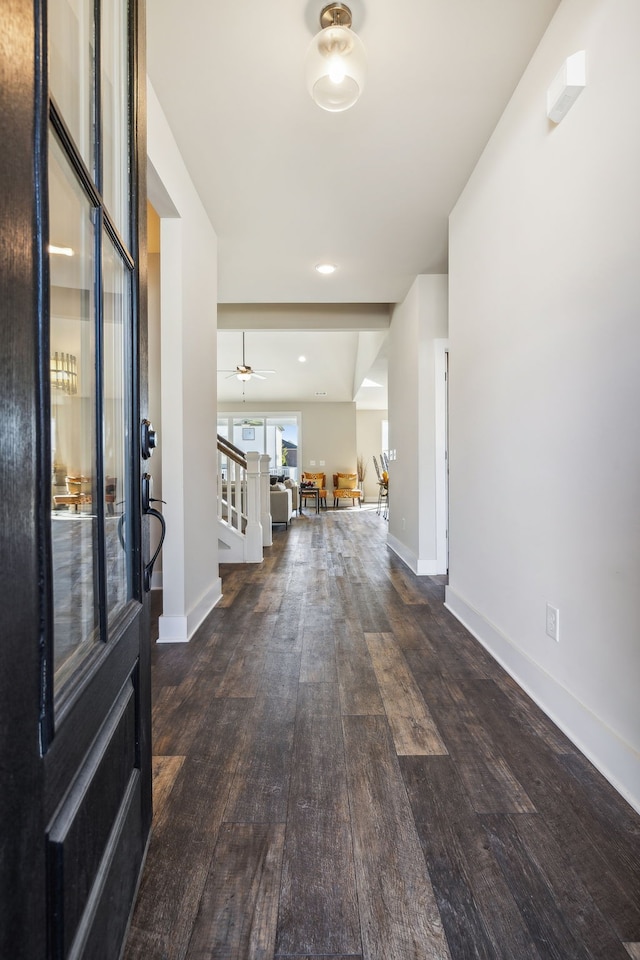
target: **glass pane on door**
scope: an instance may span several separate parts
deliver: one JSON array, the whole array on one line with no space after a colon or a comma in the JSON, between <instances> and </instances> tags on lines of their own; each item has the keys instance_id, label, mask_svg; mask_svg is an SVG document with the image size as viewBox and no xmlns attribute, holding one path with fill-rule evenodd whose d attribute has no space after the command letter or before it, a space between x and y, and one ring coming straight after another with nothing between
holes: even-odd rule
<instances>
[{"instance_id":1,"label":"glass pane on door","mask_svg":"<svg viewBox=\"0 0 640 960\"><path fill-rule=\"evenodd\" d=\"M58 0L58 2L48 4L49 70L50 91L89 171L94 174L94 157L93 152L95 115L93 96L94 63L94 0Z\"/></svg>"},{"instance_id":2,"label":"glass pane on door","mask_svg":"<svg viewBox=\"0 0 640 960\"><path fill-rule=\"evenodd\" d=\"M49 138L50 252L50 352L52 477L51 505L51 527L53 562L54 648L54 690L58 690L99 638L97 574L97 553L98 545L96 507L95 370L94 229L91 206L53 133Z\"/></svg>"},{"instance_id":3,"label":"glass pane on door","mask_svg":"<svg viewBox=\"0 0 640 960\"><path fill-rule=\"evenodd\" d=\"M130 273L105 232L103 240L103 282L104 296L103 317L104 393L103 407L105 532L106 554L107 602L109 623L113 621L132 595L130 535L128 528L132 515L129 475L130 457L128 453L131 430L131 397L126 373L131 367L131 316Z\"/></svg>"},{"instance_id":4,"label":"glass pane on door","mask_svg":"<svg viewBox=\"0 0 640 960\"><path fill-rule=\"evenodd\" d=\"M111 0L102 4L101 69L103 166L103 196L106 207L115 223L125 244L129 244L129 138L128 115L128 80L129 60L128 37L128 0Z\"/></svg>"}]
</instances>

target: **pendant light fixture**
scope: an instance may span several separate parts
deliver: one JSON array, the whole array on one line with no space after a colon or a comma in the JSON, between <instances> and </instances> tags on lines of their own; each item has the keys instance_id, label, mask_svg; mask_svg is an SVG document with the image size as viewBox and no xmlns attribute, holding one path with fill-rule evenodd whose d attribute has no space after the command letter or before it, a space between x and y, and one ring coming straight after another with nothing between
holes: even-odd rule
<instances>
[{"instance_id":1,"label":"pendant light fixture","mask_svg":"<svg viewBox=\"0 0 640 960\"><path fill-rule=\"evenodd\" d=\"M355 104L363 90L366 67L366 54L361 39L351 30L352 16L350 9L343 3L335 2L329 4L322 9L320 16L321 31L313 38L307 54L306 67L307 87L312 98L317 105L330 112L344 111Z\"/></svg>"}]
</instances>

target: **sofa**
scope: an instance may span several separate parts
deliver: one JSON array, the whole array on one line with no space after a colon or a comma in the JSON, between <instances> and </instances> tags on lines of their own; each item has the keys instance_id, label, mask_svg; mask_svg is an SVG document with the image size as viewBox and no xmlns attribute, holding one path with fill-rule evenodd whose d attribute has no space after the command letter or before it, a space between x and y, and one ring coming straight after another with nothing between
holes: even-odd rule
<instances>
[{"instance_id":1,"label":"sofa","mask_svg":"<svg viewBox=\"0 0 640 960\"><path fill-rule=\"evenodd\" d=\"M294 515L298 512L299 506L299 488L296 482L287 477L276 477L272 476L270 482L270 488L272 491L276 488L282 489L283 487L291 490L292 500L292 508Z\"/></svg>"},{"instance_id":2,"label":"sofa","mask_svg":"<svg viewBox=\"0 0 640 960\"><path fill-rule=\"evenodd\" d=\"M287 485L278 482L270 485L270 511L272 520L272 524L277 524L284 523L286 528L294 515L298 507L298 489L296 484Z\"/></svg>"}]
</instances>

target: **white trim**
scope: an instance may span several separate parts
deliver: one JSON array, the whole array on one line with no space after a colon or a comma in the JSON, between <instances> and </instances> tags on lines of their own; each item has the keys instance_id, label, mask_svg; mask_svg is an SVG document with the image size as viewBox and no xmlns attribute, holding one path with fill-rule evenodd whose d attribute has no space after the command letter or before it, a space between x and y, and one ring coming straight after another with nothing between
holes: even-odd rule
<instances>
[{"instance_id":1,"label":"white trim","mask_svg":"<svg viewBox=\"0 0 640 960\"><path fill-rule=\"evenodd\" d=\"M436 574L446 574L448 569L448 504L447 481L447 387L446 376L449 339L434 339L435 367L435 497L436 553L434 570Z\"/></svg>"},{"instance_id":2,"label":"white trim","mask_svg":"<svg viewBox=\"0 0 640 960\"><path fill-rule=\"evenodd\" d=\"M445 606L493 656L547 715L629 803L640 814L640 754L568 690L525 654L493 624L448 586L446 590Z\"/></svg>"},{"instance_id":3,"label":"white trim","mask_svg":"<svg viewBox=\"0 0 640 960\"><path fill-rule=\"evenodd\" d=\"M416 576L431 576L435 575L436 567L436 561L435 557L430 557L426 558L422 557L418 558L415 553L408 548L404 543L389 533L387 536L387 545L409 568Z\"/></svg>"},{"instance_id":4,"label":"white trim","mask_svg":"<svg viewBox=\"0 0 640 960\"><path fill-rule=\"evenodd\" d=\"M184 450L183 369L182 277L183 225L181 220L162 217L160 222L161 236L160 270L161 408L161 421L159 425L162 454L162 495L166 502L163 508L167 531L162 551L163 591L163 607L169 618L178 620L186 614L185 547L185 509L183 489Z\"/></svg>"},{"instance_id":5,"label":"white trim","mask_svg":"<svg viewBox=\"0 0 640 960\"><path fill-rule=\"evenodd\" d=\"M159 632L158 643L178 642L183 643L189 642L206 617L222 598L222 580L218 577L210 589L199 601L187 616L170 616L162 615L159 619Z\"/></svg>"},{"instance_id":6,"label":"white trim","mask_svg":"<svg viewBox=\"0 0 640 960\"><path fill-rule=\"evenodd\" d=\"M416 554L407 548L405 544L389 533L387 537L387 546L410 568L412 572L417 574L417 568L418 562Z\"/></svg>"},{"instance_id":7,"label":"white trim","mask_svg":"<svg viewBox=\"0 0 640 960\"><path fill-rule=\"evenodd\" d=\"M172 616L160 615L158 623L159 634L157 643L181 642L185 643L189 641L187 626L187 617L183 616Z\"/></svg>"},{"instance_id":8,"label":"white trim","mask_svg":"<svg viewBox=\"0 0 640 960\"><path fill-rule=\"evenodd\" d=\"M437 575L437 567L436 558L432 556L426 558L421 556L418 561L417 568L414 572L419 576L433 576Z\"/></svg>"},{"instance_id":9,"label":"white trim","mask_svg":"<svg viewBox=\"0 0 640 960\"><path fill-rule=\"evenodd\" d=\"M211 586L207 591L200 599L188 615L188 639L191 639L206 617L222 598L222 582L220 577L217 577Z\"/></svg>"}]
</instances>

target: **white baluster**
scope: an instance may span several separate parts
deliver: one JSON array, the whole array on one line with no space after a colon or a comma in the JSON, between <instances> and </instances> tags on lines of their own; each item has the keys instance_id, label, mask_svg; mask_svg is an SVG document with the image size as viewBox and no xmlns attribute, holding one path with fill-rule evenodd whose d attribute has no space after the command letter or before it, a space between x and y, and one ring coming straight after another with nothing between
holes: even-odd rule
<instances>
[{"instance_id":1,"label":"white baluster","mask_svg":"<svg viewBox=\"0 0 640 960\"><path fill-rule=\"evenodd\" d=\"M247 520L245 533L246 537L246 562L261 562L263 558L263 533L260 518L260 454L256 452L246 452L247 466Z\"/></svg>"},{"instance_id":2,"label":"white baluster","mask_svg":"<svg viewBox=\"0 0 640 960\"><path fill-rule=\"evenodd\" d=\"M269 473L271 456L267 454L260 454L260 487L261 509L260 515L263 535L263 546L271 546L273 542L272 535L272 518L270 510L270 478Z\"/></svg>"},{"instance_id":3,"label":"white baluster","mask_svg":"<svg viewBox=\"0 0 640 960\"><path fill-rule=\"evenodd\" d=\"M242 470L240 466L234 462L234 478L232 498L233 505L232 512L233 521L232 524L237 531L243 533L243 516L242 518L244 504L243 501L243 479Z\"/></svg>"},{"instance_id":4,"label":"white baluster","mask_svg":"<svg viewBox=\"0 0 640 960\"><path fill-rule=\"evenodd\" d=\"M218 520L222 519L222 453L218 448L217 453L217 512Z\"/></svg>"}]
</instances>

